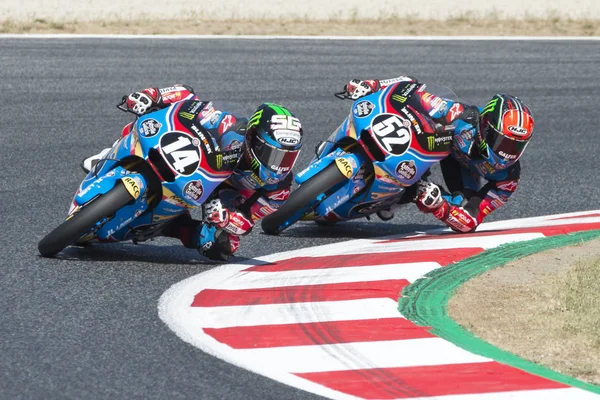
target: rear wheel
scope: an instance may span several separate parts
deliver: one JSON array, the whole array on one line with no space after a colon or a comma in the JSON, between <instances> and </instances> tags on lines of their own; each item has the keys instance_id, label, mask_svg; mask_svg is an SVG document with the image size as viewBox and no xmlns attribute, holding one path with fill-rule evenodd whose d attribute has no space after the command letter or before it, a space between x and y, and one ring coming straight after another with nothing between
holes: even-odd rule
<instances>
[{"instance_id":1,"label":"rear wheel","mask_svg":"<svg viewBox=\"0 0 600 400\"><path fill-rule=\"evenodd\" d=\"M129 193L122 183L117 183L114 188L89 203L67 220L43 238L38 244L38 249L41 255L45 257L52 257L74 242L93 228L97 222L113 215L121 208L133 200L133 198Z\"/></svg>"},{"instance_id":2,"label":"rear wheel","mask_svg":"<svg viewBox=\"0 0 600 400\"><path fill-rule=\"evenodd\" d=\"M332 163L320 172L292 192L287 200L278 210L262 219L261 224L263 231L268 234L277 234L299 220L309 210L304 210L321 195L325 193L330 189L347 179L337 168L336 163Z\"/></svg>"}]
</instances>

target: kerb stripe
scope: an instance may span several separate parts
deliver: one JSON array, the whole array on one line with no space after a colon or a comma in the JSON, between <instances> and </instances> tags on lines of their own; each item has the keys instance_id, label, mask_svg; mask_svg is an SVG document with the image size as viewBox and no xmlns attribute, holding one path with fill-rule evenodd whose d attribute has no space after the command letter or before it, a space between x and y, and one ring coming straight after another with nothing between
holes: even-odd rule
<instances>
[{"instance_id":1,"label":"kerb stripe","mask_svg":"<svg viewBox=\"0 0 600 400\"><path fill-rule=\"evenodd\" d=\"M401 279L397 280L391 280L327 284L307 285L267 288L233 290L213 289L204 289L196 295L191 305L193 307L211 307L271 304L282 304L287 303L353 300L373 298L389 298L396 301L404 287L411 283L407 280Z\"/></svg>"},{"instance_id":2,"label":"kerb stripe","mask_svg":"<svg viewBox=\"0 0 600 400\"><path fill-rule=\"evenodd\" d=\"M484 363L475 363L392 368L386 368L310 373L299 373L295 375L341 392L367 399L392 399L496 392L506 392L520 390L549 389L566 387L565 385L545 379L497 362L488 362Z\"/></svg>"},{"instance_id":3,"label":"kerb stripe","mask_svg":"<svg viewBox=\"0 0 600 400\"><path fill-rule=\"evenodd\" d=\"M374 341L404 340L435 337L426 330L428 329L416 325L412 322L400 317L395 318L388 318L365 320L336 321L330 322L298 324L270 325L243 327L233 327L216 329L204 328L204 332L218 341L236 349L262 348L312 345Z\"/></svg>"},{"instance_id":4,"label":"kerb stripe","mask_svg":"<svg viewBox=\"0 0 600 400\"><path fill-rule=\"evenodd\" d=\"M406 262L433 262L438 263L441 267L478 254L483 251L483 248L453 248L449 251L443 250L424 250L382 253L328 256L322 257L297 257L280 261L270 264L253 266L246 269L243 271L270 272L300 270L334 268L388 264L392 261L399 263Z\"/></svg>"}]
</instances>

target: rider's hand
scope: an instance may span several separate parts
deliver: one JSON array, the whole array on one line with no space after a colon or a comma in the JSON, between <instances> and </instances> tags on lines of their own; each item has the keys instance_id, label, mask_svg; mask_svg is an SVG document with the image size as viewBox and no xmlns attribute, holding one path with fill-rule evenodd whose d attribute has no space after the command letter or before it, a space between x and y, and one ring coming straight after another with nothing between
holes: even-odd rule
<instances>
[{"instance_id":1,"label":"rider's hand","mask_svg":"<svg viewBox=\"0 0 600 400\"><path fill-rule=\"evenodd\" d=\"M143 90L139 92L135 92L123 97L123 101L126 105L127 109L139 116L146 114L150 111L154 111L158 105L160 93L157 88L149 88Z\"/></svg>"},{"instance_id":2,"label":"rider's hand","mask_svg":"<svg viewBox=\"0 0 600 400\"><path fill-rule=\"evenodd\" d=\"M217 227L233 235L239 236L249 233L253 226L253 222L246 218L241 212L229 210L224 207L220 199L216 198L203 204L204 214L204 222Z\"/></svg>"},{"instance_id":3,"label":"rider's hand","mask_svg":"<svg viewBox=\"0 0 600 400\"><path fill-rule=\"evenodd\" d=\"M425 181L419 181L417 191L417 195L415 201L418 207L421 211L425 213L429 213L433 212L437 210L443 205L444 201L442 196L442 192L438 185L431 182Z\"/></svg>"},{"instance_id":4,"label":"rider's hand","mask_svg":"<svg viewBox=\"0 0 600 400\"><path fill-rule=\"evenodd\" d=\"M375 92L379 90L380 85L378 80L366 80L352 79L348 84L344 86L344 92L349 99L355 100L367 95Z\"/></svg>"}]
</instances>

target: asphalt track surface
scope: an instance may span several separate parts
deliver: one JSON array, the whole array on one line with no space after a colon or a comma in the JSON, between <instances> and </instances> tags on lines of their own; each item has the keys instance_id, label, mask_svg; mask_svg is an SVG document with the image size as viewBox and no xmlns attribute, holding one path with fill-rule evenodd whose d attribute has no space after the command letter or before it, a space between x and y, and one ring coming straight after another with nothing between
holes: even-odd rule
<instances>
[{"instance_id":1,"label":"asphalt track surface","mask_svg":"<svg viewBox=\"0 0 600 400\"><path fill-rule=\"evenodd\" d=\"M351 104L332 97L350 78L391 77L408 74L452 87L462 100L483 103L497 90L515 94L528 101L536 119L536 134L523 159L523 180L511 203L489 218L493 220L595 209L600 193L597 156L600 152L598 118L600 79L600 44L596 42L462 42L255 40L149 40L75 39L31 40L0 39L0 201L2 257L0 271L0 399L189 399L307 399L313 396L221 362L180 340L158 317L157 300L172 284L214 267L173 240L160 239L140 245L124 244L67 250L57 259L44 259L37 255L37 241L62 221L75 190L83 176L78 163L86 156L112 144L129 117L115 108L122 95L139 88L184 82L192 85L203 98L232 101L248 112L264 100L284 104L302 120L306 134L305 149L298 165L306 166L318 141L326 137L346 116ZM237 260L315 245L426 229L439 224L409 207L391 222L352 222L325 229L310 224L294 227L278 238L265 236L258 230L244 238Z\"/></svg>"}]
</instances>

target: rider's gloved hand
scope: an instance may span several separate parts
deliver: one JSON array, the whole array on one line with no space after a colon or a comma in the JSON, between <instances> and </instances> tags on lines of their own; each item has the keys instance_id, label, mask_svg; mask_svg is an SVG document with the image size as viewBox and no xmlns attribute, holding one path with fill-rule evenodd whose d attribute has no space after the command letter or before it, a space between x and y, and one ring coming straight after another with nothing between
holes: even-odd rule
<instances>
[{"instance_id":1,"label":"rider's gloved hand","mask_svg":"<svg viewBox=\"0 0 600 400\"><path fill-rule=\"evenodd\" d=\"M348 98L355 100L367 95L375 92L380 89L380 85L378 80L364 80L354 79L344 86L344 92Z\"/></svg>"},{"instance_id":2,"label":"rider's gloved hand","mask_svg":"<svg viewBox=\"0 0 600 400\"><path fill-rule=\"evenodd\" d=\"M221 261L227 261L237 250L239 246L239 236L232 235L211 225L200 225L198 228L198 244L197 249L200 254L212 260Z\"/></svg>"},{"instance_id":3,"label":"rider's gloved hand","mask_svg":"<svg viewBox=\"0 0 600 400\"><path fill-rule=\"evenodd\" d=\"M160 100L160 93L158 88L149 88L138 92L134 92L128 95L123 97L122 101L126 105L127 109L139 116L143 115L147 113L156 109L158 104Z\"/></svg>"},{"instance_id":4,"label":"rider's gloved hand","mask_svg":"<svg viewBox=\"0 0 600 400\"><path fill-rule=\"evenodd\" d=\"M417 190L417 194L415 200L417 206L422 212L427 213L431 213L439 209L443 205L445 201L442 196L442 192L439 186L431 182L422 180L418 182Z\"/></svg>"},{"instance_id":5,"label":"rider's gloved hand","mask_svg":"<svg viewBox=\"0 0 600 400\"><path fill-rule=\"evenodd\" d=\"M250 232L254 224L240 212L226 209L219 198L214 199L203 204L204 222L213 225L233 235L237 236L244 235Z\"/></svg>"}]
</instances>

